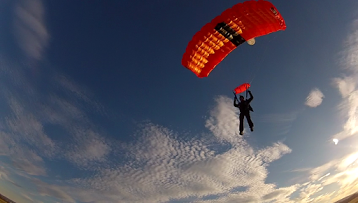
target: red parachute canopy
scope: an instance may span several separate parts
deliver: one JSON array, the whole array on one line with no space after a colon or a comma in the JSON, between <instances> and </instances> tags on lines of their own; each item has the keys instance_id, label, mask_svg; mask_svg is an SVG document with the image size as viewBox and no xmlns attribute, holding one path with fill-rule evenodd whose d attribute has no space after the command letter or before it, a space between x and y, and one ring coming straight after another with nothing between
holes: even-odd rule
<instances>
[{"instance_id":1,"label":"red parachute canopy","mask_svg":"<svg viewBox=\"0 0 358 203\"><path fill-rule=\"evenodd\" d=\"M249 83L245 83L235 88L234 91L235 94L239 94L245 91L250 88L250 84Z\"/></svg>"},{"instance_id":2,"label":"red parachute canopy","mask_svg":"<svg viewBox=\"0 0 358 203\"><path fill-rule=\"evenodd\" d=\"M201 30L194 35L187 47L182 59L182 65L192 71L200 78L207 77L214 68L218 64L232 51L238 46L245 42L266 34L286 29L285 21L273 4L265 0L252 0L237 4L226 10L220 15L215 18L209 23L203 26Z\"/></svg>"}]
</instances>

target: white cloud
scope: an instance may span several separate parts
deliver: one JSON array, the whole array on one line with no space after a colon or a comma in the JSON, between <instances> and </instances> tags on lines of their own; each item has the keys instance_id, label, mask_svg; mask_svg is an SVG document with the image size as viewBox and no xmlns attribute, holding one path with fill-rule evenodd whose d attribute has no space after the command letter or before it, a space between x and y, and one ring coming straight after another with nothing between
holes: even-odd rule
<instances>
[{"instance_id":1,"label":"white cloud","mask_svg":"<svg viewBox=\"0 0 358 203\"><path fill-rule=\"evenodd\" d=\"M337 78L334 79L334 83L337 87L343 98L345 98L351 94L356 88L356 83L357 78L354 78L350 76L349 77Z\"/></svg>"},{"instance_id":2,"label":"white cloud","mask_svg":"<svg viewBox=\"0 0 358 203\"><path fill-rule=\"evenodd\" d=\"M23 194L19 193L21 194L16 194L18 195L24 199L26 199L24 200L30 202L34 202L36 201L29 196L30 195ZM41 203L40 201L39 203Z\"/></svg>"},{"instance_id":3,"label":"white cloud","mask_svg":"<svg viewBox=\"0 0 358 203\"><path fill-rule=\"evenodd\" d=\"M357 59L358 49L358 19L353 23L352 30L353 30L349 35L343 55L344 55L342 64L348 72L349 76L340 77L333 80L335 85L341 94L343 100L339 107L346 121L343 127L343 131L333 136L335 138L341 140L348 137L352 136L357 135L358 131L358 91L357 87L358 83L358 63Z\"/></svg>"},{"instance_id":4,"label":"white cloud","mask_svg":"<svg viewBox=\"0 0 358 203\"><path fill-rule=\"evenodd\" d=\"M4 156L8 155L8 151L9 152L11 147L15 145L15 140L11 137L12 136L6 133L1 131L0 134L0 155Z\"/></svg>"},{"instance_id":5,"label":"white cloud","mask_svg":"<svg viewBox=\"0 0 358 203\"><path fill-rule=\"evenodd\" d=\"M237 135L239 123L238 115L238 109L233 107L231 98L221 97L216 98L217 106L210 112L210 116L205 125L219 142L208 143L202 140L195 139L187 140L181 139L179 134L161 126L149 123L144 126L139 133L140 139L136 142L123 147L127 152L123 154L115 154L119 159L124 160L108 164L107 157L112 153L112 145L90 126L92 125L80 105L75 101L54 95L45 95L50 104L44 104L41 112L36 114L37 107L31 110L25 110L25 101L11 96L9 100L13 117L7 117L7 123L4 127L14 133L21 135L10 138L13 134L8 134L4 131L0 132L0 150L1 154L10 153L14 166L30 175L46 175L46 170L40 153L36 153L20 144L23 141L39 148L48 146L52 148L58 144L49 138L43 130L43 120L38 118L48 119L50 123L58 125L67 130L73 141L65 150L65 158L80 167L87 167L94 163L99 163L96 173L91 177L74 179L70 181L75 186L58 186L58 182L51 185L38 180L32 181L41 195L55 197L68 202L156 202L193 197L197 197L199 202L303 202L326 202L335 197L336 193L328 193L323 195L315 196L318 192L323 191L325 186L337 182L341 187L342 195L357 189L357 181L356 154L334 160L313 169L305 169L300 171L309 171L310 182L300 185L293 185L286 187L280 187L266 182L269 174L267 167L274 161L291 152L290 148L282 143L278 142L261 149L254 149L242 137ZM356 133L357 103L356 80L352 76L335 79L335 83L345 101L342 109L348 113L345 129L339 138ZM91 101L86 95L72 83L62 78L58 83L72 94L86 102ZM320 105L324 96L318 89L314 89L307 98L306 105L313 107ZM291 122L297 117L293 115L277 115L275 119L284 123ZM35 58L40 55L41 50L30 50L28 54ZM225 151L215 151L210 144L227 147ZM299 198L295 200L288 198L296 191L300 192ZM202 200L201 197L216 196L213 200ZM7 145L19 144L17 148L10 149ZM53 152L58 156L60 151ZM37 199L28 195L27 198Z\"/></svg>"},{"instance_id":6,"label":"white cloud","mask_svg":"<svg viewBox=\"0 0 358 203\"><path fill-rule=\"evenodd\" d=\"M42 110L37 113L39 117L46 118L48 119L47 122L57 125L63 126L63 127L68 129L71 128L75 128L72 126L81 125L88 125L89 121L87 117L85 112L82 110L81 105L77 104L75 100L74 102L71 97L67 98L60 97L57 95L51 94L45 96L48 96L44 98L45 104L38 108Z\"/></svg>"},{"instance_id":7,"label":"white cloud","mask_svg":"<svg viewBox=\"0 0 358 203\"><path fill-rule=\"evenodd\" d=\"M83 101L87 104L89 104L88 108L89 107L94 110L100 113L105 113L105 111L102 105L101 105L90 97L91 96L92 96L90 91L86 90L84 87L80 87L79 85L65 77L66 76L60 75L62 76L56 76L55 81L61 86L62 86L66 93L68 93L68 95L81 101Z\"/></svg>"},{"instance_id":8,"label":"white cloud","mask_svg":"<svg viewBox=\"0 0 358 203\"><path fill-rule=\"evenodd\" d=\"M309 106L310 107L315 107L319 106L322 102L324 97L323 93L317 88L316 88L312 90L311 91L307 97L306 100L305 105Z\"/></svg>"},{"instance_id":9,"label":"white cloud","mask_svg":"<svg viewBox=\"0 0 358 203\"><path fill-rule=\"evenodd\" d=\"M235 202L242 200L257 202L289 202L289 196L295 191L296 185L285 188L278 188L275 184L265 184L268 173L267 167L272 162L291 152L287 146L281 143L276 143L260 150L256 150L249 146L243 138L236 139L227 132L237 132L236 125L225 125L220 121L225 113L234 116L235 112L230 99L225 97L219 97L215 108L207 122L210 130L219 139L214 143L209 143L197 139L187 140L180 139L180 135L164 127L148 123L142 126L142 130L135 136L141 136L136 142L124 147L124 150L131 150L123 156L127 160L124 165L120 164L116 167L102 169L100 173L93 177L85 179L75 179L71 182L99 192L107 197L111 197L112 201L123 202L164 202L173 199L181 199L191 197L201 198L210 195L218 197L206 202ZM233 144L224 152L220 152L208 149L212 145L225 145L222 140L229 141ZM244 190L233 192L238 188L242 188ZM224 132L224 136L219 135Z\"/></svg>"},{"instance_id":10,"label":"white cloud","mask_svg":"<svg viewBox=\"0 0 358 203\"><path fill-rule=\"evenodd\" d=\"M44 156L52 156L56 149L55 144L44 132L43 127L40 121L32 114L26 111L19 101L14 98L9 98L9 104L12 110L13 114L12 116L7 118L6 120L8 128L16 141L20 139L35 147L40 151L45 152Z\"/></svg>"},{"instance_id":11,"label":"white cloud","mask_svg":"<svg viewBox=\"0 0 358 203\"><path fill-rule=\"evenodd\" d=\"M290 186L292 187L282 188L278 189L264 196L263 195L263 200L286 200L283 202L291 202L288 197L297 189L297 186Z\"/></svg>"},{"instance_id":12,"label":"white cloud","mask_svg":"<svg viewBox=\"0 0 358 203\"><path fill-rule=\"evenodd\" d=\"M293 111L295 112L278 114L273 114L259 115L261 116L256 119L259 122L270 123L270 129L271 129L278 135L283 135L289 133L292 127L293 122L296 120L299 112L297 111Z\"/></svg>"},{"instance_id":13,"label":"white cloud","mask_svg":"<svg viewBox=\"0 0 358 203\"><path fill-rule=\"evenodd\" d=\"M56 185L51 185L37 179L36 179L34 180L33 181L34 185L36 185L38 192L41 196L48 196L53 198L57 198L66 202L73 203L77 202L65 191L63 187Z\"/></svg>"},{"instance_id":14,"label":"white cloud","mask_svg":"<svg viewBox=\"0 0 358 203\"><path fill-rule=\"evenodd\" d=\"M39 61L42 57L44 49L48 43L49 35L44 22L44 7L41 0L20 0L17 5L15 9L15 14L14 27L16 36L18 40L19 45L28 57Z\"/></svg>"},{"instance_id":15,"label":"white cloud","mask_svg":"<svg viewBox=\"0 0 358 203\"><path fill-rule=\"evenodd\" d=\"M73 132L75 133L73 143L69 144L68 147L64 148L66 152L65 154L66 158L76 165L87 168L93 168L97 163L103 164L106 160L106 156L110 153L111 149L110 145L106 141L103 137L91 130L86 130L74 129Z\"/></svg>"},{"instance_id":16,"label":"white cloud","mask_svg":"<svg viewBox=\"0 0 358 203\"><path fill-rule=\"evenodd\" d=\"M0 166L0 178L1 180L5 180L10 181L9 177L8 176L9 173L4 166Z\"/></svg>"},{"instance_id":17,"label":"white cloud","mask_svg":"<svg viewBox=\"0 0 358 203\"><path fill-rule=\"evenodd\" d=\"M206 126L219 140L231 143L233 144L241 141L242 137L238 135L239 125L240 122L238 114L239 110L232 105L232 99L225 97L220 97L216 98L217 106L210 111L211 116L206 122Z\"/></svg>"},{"instance_id":18,"label":"white cloud","mask_svg":"<svg viewBox=\"0 0 358 203\"><path fill-rule=\"evenodd\" d=\"M9 153L10 153L12 163L11 163L13 167L26 174L30 175L43 176L47 176L47 172L45 166L45 164L43 158L33 151L24 145L20 146L16 146L12 147L12 148Z\"/></svg>"},{"instance_id":19,"label":"white cloud","mask_svg":"<svg viewBox=\"0 0 358 203\"><path fill-rule=\"evenodd\" d=\"M358 188L358 170L357 153L353 153L334 160L312 169L311 168L309 172L310 176L310 181L304 184L301 184L298 189L299 193L299 197L294 200L297 202L317 202L321 203L328 202L334 202L346 196L355 192ZM324 193L326 187L333 184L337 184L338 192Z\"/></svg>"},{"instance_id":20,"label":"white cloud","mask_svg":"<svg viewBox=\"0 0 358 203\"><path fill-rule=\"evenodd\" d=\"M13 146L17 146L18 150L25 149L31 149L35 153L42 157L58 159L64 159L83 169L106 163L106 157L111 151L111 145L101 134L97 132L96 126L89 119L88 112L93 113L93 109L101 109L97 102L89 97L88 91L85 91L69 79L63 76L59 77L57 71L52 75L48 75L49 80L41 81L52 90L48 92L37 87L28 77L25 73L24 67L15 65L10 67L8 62L4 59L0 69L4 76L5 80L0 80L0 87L7 87L0 89L3 96L9 109L9 114L3 116L3 120L0 120L0 146L5 146L0 149L0 154L14 158L15 154L8 150ZM24 162L20 162L16 165L24 165ZM70 139L72 143L67 143Z\"/></svg>"},{"instance_id":21,"label":"white cloud","mask_svg":"<svg viewBox=\"0 0 358 203\"><path fill-rule=\"evenodd\" d=\"M261 116L260 119L261 122L276 123L290 123L296 120L298 112L290 112L292 113L280 114L270 114Z\"/></svg>"},{"instance_id":22,"label":"white cloud","mask_svg":"<svg viewBox=\"0 0 358 203\"><path fill-rule=\"evenodd\" d=\"M40 182L34 182L41 195L56 197L69 202L77 201L96 202L157 202L190 197L197 197L198 201L203 197L212 195L218 197L210 202L235 202L245 200L255 202L290 202L289 197L298 186L278 187L274 184L265 183L268 173L268 165L291 151L287 146L279 142L261 149L253 149L241 136L237 135L239 123L237 108L233 107L231 98L221 97L216 98L217 103L205 125L212 132L204 140L194 139L188 140L180 139L181 135L161 126L148 123L141 128L137 142L126 146L118 145L122 154L113 154L113 145L118 144L105 139L95 130L79 100L88 101L86 94L79 89L73 88L75 85L65 80L62 86L65 91L70 92L65 99L57 94L43 95L43 104L37 106L17 95L7 94L8 103L11 107L12 116L7 117L7 122L2 127L18 134L14 139L6 140L7 134L0 134L0 141L18 144L24 141L32 146L39 149L43 146L55 146L63 151L57 150L53 151L53 158L65 158L81 169L93 169L94 176L84 179L78 178L70 181L71 186L46 185ZM47 173L41 153L30 152L28 148L19 145L16 152L25 156L15 156L15 153L8 154L14 161L14 166L28 174L46 176ZM61 127L73 143L67 144L51 140L42 128L45 122ZM210 147L214 145L226 148L226 151L216 151ZM115 160L112 162L107 158L111 155L117 156L119 161ZM292 116L283 118L283 123L292 121ZM24 159L26 154L31 155L32 159ZM32 94L39 94L35 89L31 89ZM36 196L27 195L36 201ZM15 86L24 84L14 82ZM19 77L19 81L27 82ZM25 108L32 105L33 109ZM74 95L78 99L72 99ZM241 188L238 192L234 190Z\"/></svg>"}]
</instances>

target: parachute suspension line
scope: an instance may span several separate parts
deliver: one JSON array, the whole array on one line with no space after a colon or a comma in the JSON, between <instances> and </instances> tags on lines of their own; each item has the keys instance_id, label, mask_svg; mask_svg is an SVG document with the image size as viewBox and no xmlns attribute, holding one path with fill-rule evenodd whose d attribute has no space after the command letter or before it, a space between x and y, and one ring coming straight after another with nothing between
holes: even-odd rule
<instances>
[{"instance_id":1,"label":"parachute suspension line","mask_svg":"<svg viewBox=\"0 0 358 203\"><path fill-rule=\"evenodd\" d=\"M247 100L249 87L247 89L246 87L245 94L245 100Z\"/></svg>"},{"instance_id":2,"label":"parachute suspension line","mask_svg":"<svg viewBox=\"0 0 358 203\"><path fill-rule=\"evenodd\" d=\"M264 63L264 58L267 52L269 45L277 36L278 35L273 35L275 36L271 39L269 41L266 45L264 49L264 53L263 51L261 58L260 56L260 60L257 61L257 65L258 64L254 73L249 83L251 86L251 84L255 78L257 74L261 68L262 66L263 61Z\"/></svg>"}]
</instances>

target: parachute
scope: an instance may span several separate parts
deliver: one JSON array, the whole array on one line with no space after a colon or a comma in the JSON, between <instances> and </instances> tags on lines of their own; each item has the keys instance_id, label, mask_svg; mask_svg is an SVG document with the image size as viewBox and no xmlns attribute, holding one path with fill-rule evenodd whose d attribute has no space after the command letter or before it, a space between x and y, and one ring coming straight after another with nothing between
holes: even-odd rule
<instances>
[{"instance_id":1,"label":"parachute","mask_svg":"<svg viewBox=\"0 0 358 203\"><path fill-rule=\"evenodd\" d=\"M235 88L234 91L235 94L239 94L245 91L250 88L250 84L249 83L245 83Z\"/></svg>"},{"instance_id":2,"label":"parachute","mask_svg":"<svg viewBox=\"0 0 358 203\"><path fill-rule=\"evenodd\" d=\"M182 59L182 65L192 71L200 78L207 77L214 68L231 52L237 47L245 42L251 45L255 44L255 38L277 31L286 29L286 25L284 19L273 4L265 0L252 0L234 5L233 7L226 10L220 15L216 17L209 23L205 25L196 33L188 44L188 45Z\"/></svg>"}]
</instances>

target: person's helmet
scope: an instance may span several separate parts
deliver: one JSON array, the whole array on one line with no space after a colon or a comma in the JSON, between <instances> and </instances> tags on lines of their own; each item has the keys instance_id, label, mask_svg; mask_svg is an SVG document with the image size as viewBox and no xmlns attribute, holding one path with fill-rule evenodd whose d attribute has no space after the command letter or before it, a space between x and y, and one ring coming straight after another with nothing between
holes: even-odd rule
<instances>
[{"instance_id":1,"label":"person's helmet","mask_svg":"<svg viewBox=\"0 0 358 203\"><path fill-rule=\"evenodd\" d=\"M239 99L240 97L240 99L244 99L244 96L240 95Z\"/></svg>"}]
</instances>

